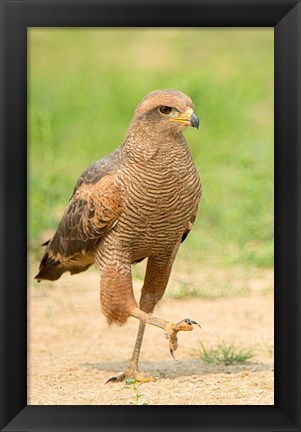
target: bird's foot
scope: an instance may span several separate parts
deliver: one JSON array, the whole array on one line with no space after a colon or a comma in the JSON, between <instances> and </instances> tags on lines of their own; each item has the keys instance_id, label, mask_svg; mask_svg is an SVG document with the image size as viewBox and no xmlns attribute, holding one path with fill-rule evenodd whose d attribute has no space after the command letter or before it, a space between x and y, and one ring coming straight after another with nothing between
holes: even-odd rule
<instances>
[{"instance_id":1,"label":"bird's foot","mask_svg":"<svg viewBox=\"0 0 301 432\"><path fill-rule=\"evenodd\" d=\"M126 381L130 379L135 380L135 382L138 382L143 383L156 381L156 379L150 375L149 375L145 373L137 371L139 370L127 369L125 372L118 375L114 377L109 378L106 382L107 383L111 382L114 383Z\"/></svg>"},{"instance_id":2,"label":"bird's foot","mask_svg":"<svg viewBox=\"0 0 301 432\"><path fill-rule=\"evenodd\" d=\"M174 355L174 351L177 349L178 345L177 333L180 331L189 331L193 330L193 325L198 325L201 329L201 326L195 321L187 318L175 324L173 323L169 323L165 326L166 336L168 340L169 338L169 344L170 352L173 358L175 359Z\"/></svg>"}]
</instances>

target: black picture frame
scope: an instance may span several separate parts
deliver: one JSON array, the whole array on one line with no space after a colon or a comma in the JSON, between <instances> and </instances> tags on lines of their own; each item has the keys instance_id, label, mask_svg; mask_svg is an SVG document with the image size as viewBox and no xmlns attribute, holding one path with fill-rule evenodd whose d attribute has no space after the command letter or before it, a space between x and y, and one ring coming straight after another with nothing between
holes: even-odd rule
<instances>
[{"instance_id":1,"label":"black picture frame","mask_svg":"<svg viewBox=\"0 0 301 432\"><path fill-rule=\"evenodd\" d=\"M223 430L300 431L300 353L300 161L300 33L301 9L300 0L223 0L147 1L33 0L1 0L1 229L1 412L1 431L53 431L57 430L86 431L92 430L107 431L141 430L150 431ZM127 406L27 406L27 344L26 340L27 318L27 153L26 145L27 121L27 27L126 27L274 27L275 35L275 294L275 405L270 406L142 406L138 408Z\"/></svg>"}]
</instances>

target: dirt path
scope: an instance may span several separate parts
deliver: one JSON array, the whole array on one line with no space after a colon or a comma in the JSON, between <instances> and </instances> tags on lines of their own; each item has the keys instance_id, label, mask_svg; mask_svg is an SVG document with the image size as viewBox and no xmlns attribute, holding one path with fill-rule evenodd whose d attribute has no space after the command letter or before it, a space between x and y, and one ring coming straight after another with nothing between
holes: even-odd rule
<instances>
[{"instance_id":1,"label":"dirt path","mask_svg":"<svg viewBox=\"0 0 301 432\"><path fill-rule=\"evenodd\" d=\"M169 354L168 343L160 329L148 327L141 352L140 369L151 373L160 379L155 382L143 384L139 390L140 396L139 403L162 405L265 405L274 403L273 339L273 272L264 271L253 276L260 284L254 282L254 289L242 297L207 300L197 298L176 300L166 296L156 308L155 315L175 322L187 317L200 321L202 329L195 328L193 332L179 334L179 348L175 353L177 361L173 360ZM132 351L137 329L137 321L131 317L125 326L109 328L100 312L98 287L99 283L98 272L91 271L73 277L65 276L56 283L33 284L29 290L28 404L70 404L125 405L135 403L135 391L121 383L115 384L104 384L108 378L121 372L126 368ZM200 339L206 348L215 347L222 341L229 344L234 342L237 347L255 350L255 357L247 363L233 365L209 364L199 358L199 343ZM136 284L138 290L141 284L138 280Z\"/></svg>"}]
</instances>

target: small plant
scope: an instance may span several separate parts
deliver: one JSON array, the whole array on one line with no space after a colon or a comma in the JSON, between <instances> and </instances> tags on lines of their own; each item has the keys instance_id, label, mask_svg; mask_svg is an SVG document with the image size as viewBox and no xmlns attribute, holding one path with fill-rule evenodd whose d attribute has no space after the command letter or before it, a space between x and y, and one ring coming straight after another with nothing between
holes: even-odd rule
<instances>
[{"instance_id":1,"label":"small plant","mask_svg":"<svg viewBox=\"0 0 301 432\"><path fill-rule=\"evenodd\" d=\"M254 357L254 352L250 349L237 349L232 343L227 345L225 342L220 343L216 348L212 348L207 350L204 345L200 340L200 347L201 351L200 356L202 360L210 364L215 363L222 363L226 365L230 365L234 363L243 363Z\"/></svg>"},{"instance_id":2,"label":"small plant","mask_svg":"<svg viewBox=\"0 0 301 432\"><path fill-rule=\"evenodd\" d=\"M213 363L216 358L216 355L214 355L216 352L216 350L210 349L208 352L201 340L200 342L200 351L201 349L200 355L201 359L207 363L211 364L212 363Z\"/></svg>"},{"instance_id":3,"label":"small plant","mask_svg":"<svg viewBox=\"0 0 301 432\"><path fill-rule=\"evenodd\" d=\"M124 382L126 382L126 386L125 388L133 390L134 394L133 396L135 401L133 404L138 405L147 405L147 403L139 403L140 397L141 399L142 394L139 393L139 389L143 382L138 382L133 378L129 378Z\"/></svg>"}]
</instances>

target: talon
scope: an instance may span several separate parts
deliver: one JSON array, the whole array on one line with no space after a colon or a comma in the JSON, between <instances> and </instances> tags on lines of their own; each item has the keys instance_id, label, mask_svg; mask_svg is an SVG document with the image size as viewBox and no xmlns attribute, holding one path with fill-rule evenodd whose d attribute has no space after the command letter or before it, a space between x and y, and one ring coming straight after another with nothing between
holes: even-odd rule
<instances>
[{"instance_id":1,"label":"talon","mask_svg":"<svg viewBox=\"0 0 301 432\"><path fill-rule=\"evenodd\" d=\"M193 320L189 320L192 325L196 325L200 327L201 329L201 325L197 322Z\"/></svg>"},{"instance_id":2,"label":"talon","mask_svg":"<svg viewBox=\"0 0 301 432\"><path fill-rule=\"evenodd\" d=\"M114 383L126 381L128 379L132 379L138 382L143 383L155 381L157 380L153 377L143 373L141 373L137 370L131 370L129 369L117 376L109 378L105 383L106 384L110 382Z\"/></svg>"},{"instance_id":3,"label":"talon","mask_svg":"<svg viewBox=\"0 0 301 432\"><path fill-rule=\"evenodd\" d=\"M188 318L187 318L175 324L170 322L167 323L164 328L166 330L165 337L170 340L169 341L169 347L171 356L176 360L173 353L177 348L178 346L177 333L180 331L189 331L193 330L193 325L198 325L201 329L201 326L195 321Z\"/></svg>"},{"instance_id":4,"label":"talon","mask_svg":"<svg viewBox=\"0 0 301 432\"><path fill-rule=\"evenodd\" d=\"M116 382L117 380L117 378L116 377L112 377L108 379L105 383L106 384L110 382Z\"/></svg>"},{"instance_id":5,"label":"talon","mask_svg":"<svg viewBox=\"0 0 301 432\"><path fill-rule=\"evenodd\" d=\"M196 325L201 328L202 328L199 323L193 320L189 320L190 322L190 324L192 324Z\"/></svg>"},{"instance_id":6,"label":"talon","mask_svg":"<svg viewBox=\"0 0 301 432\"><path fill-rule=\"evenodd\" d=\"M170 348L170 353L174 360L176 361L177 360L174 355L174 351Z\"/></svg>"},{"instance_id":7,"label":"talon","mask_svg":"<svg viewBox=\"0 0 301 432\"><path fill-rule=\"evenodd\" d=\"M189 326L196 325L200 327L201 328L200 324L197 322L188 318L187 318L185 319L184 319L176 324L178 326L182 324L183 323L185 323L189 325Z\"/></svg>"},{"instance_id":8,"label":"talon","mask_svg":"<svg viewBox=\"0 0 301 432\"><path fill-rule=\"evenodd\" d=\"M126 377L127 376L123 373L124 374L120 374L119 376L112 377L108 379L105 383L106 384L110 382L119 382L123 381Z\"/></svg>"}]
</instances>

